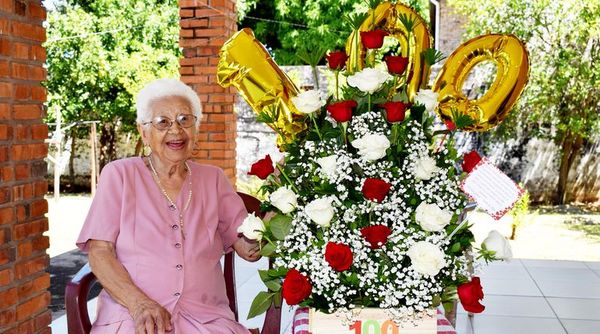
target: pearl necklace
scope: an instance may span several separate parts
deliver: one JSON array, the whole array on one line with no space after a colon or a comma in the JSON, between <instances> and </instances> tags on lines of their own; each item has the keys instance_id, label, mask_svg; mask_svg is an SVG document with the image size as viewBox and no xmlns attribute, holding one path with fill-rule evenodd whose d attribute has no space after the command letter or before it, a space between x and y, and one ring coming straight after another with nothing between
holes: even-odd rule
<instances>
[{"instance_id":1,"label":"pearl necklace","mask_svg":"<svg viewBox=\"0 0 600 334\"><path fill-rule=\"evenodd\" d=\"M183 215L185 211L189 208L191 202L192 196L192 183L191 170L186 160L184 163L186 168L188 172L189 186L189 190L187 202L182 210L180 210L170 197L164 188L161 182L157 172L152 162L151 156L148 156L147 158L152 172L155 180L161 191L169 203L169 207L172 211L177 210L179 215L179 219L178 224L180 228L182 239L185 240L184 226Z\"/></svg>"}]
</instances>

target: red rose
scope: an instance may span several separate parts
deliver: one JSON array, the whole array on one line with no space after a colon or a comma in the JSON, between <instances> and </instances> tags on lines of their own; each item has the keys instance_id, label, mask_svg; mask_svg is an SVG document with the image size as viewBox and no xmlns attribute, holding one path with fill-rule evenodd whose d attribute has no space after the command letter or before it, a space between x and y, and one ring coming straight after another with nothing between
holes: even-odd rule
<instances>
[{"instance_id":1,"label":"red rose","mask_svg":"<svg viewBox=\"0 0 600 334\"><path fill-rule=\"evenodd\" d=\"M334 52L330 52L326 57L326 59L328 63L329 68L333 70L339 70L343 68L348 58L348 57L345 51L336 51Z\"/></svg>"},{"instance_id":2,"label":"red rose","mask_svg":"<svg viewBox=\"0 0 600 334\"><path fill-rule=\"evenodd\" d=\"M385 31L381 30L374 30L372 31L366 31L360 32L361 41L364 46L369 49L377 49L382 46L384 37L388 35L389 33Z\"/></svg>"},{"instance_id":3,"label":"red rose","mask_svg":"<svg viewBox=\"0 0 600 334\"><path fill-rule=\"evenodd\" d=\"M388 237L391 233L391 230L387 226L383 225L376 225L362 228L360 232L363 237L369 242L372 249L376 249L382 247L387 241Z\"/></svg>"},{"instance_id":4,"label":"red rose","mask_svg":"<svg viewBox=\"0 0 600 334\"><path fill-rule=\"evenodd\" d=\"M463 159L462 168L464 172L470 173L481 160L481 158L477 152L476 151L472 151L464 155Z\"/></svg>"},{"instance_id":5,"label":"red rose","mask_svg":"<svg viewBox=\"0 0 600 334\"><path fill-rule=\"evenodd\" d=\"M481 313L486 307L479 302L484 296L479 277L473 277L471 282L460 285L457 289L458 295L462 305L465 310L469 312L476 313Z\"/></svg>"},{"instance_id":6,"label":"red rose","mask_svg":"<svg viewBox=\"0 0 600 334\"><path fill-rule=\"evenodd\" d=\"M295 269L290 269L287 273L282 285L282 295L288 305L294 305L298 304L304 300L309 297L312 291L312 286L307 277Z\"/></svg>"},{"instance_id":7,"label":"red rose","mask_svg":"<svg viewBox=\"0 0 600 334\"><path fill-rule=\"evenodd\" d=\"M265 158L261 159L255 163L251 166L251 170L247 173L250 175L254 175L264 180L265 179L272 173L274 172L273 162L272 161L270 155L266 155Z\"/></svg>"},{"instance_id":8,"label":"red rose","mask_svg":"<svg viewBox=\"0 0 600 334\"><path fill-rule=\"evenodd\" d=\"M399 75L403 74L406 69L408 62L409 59L407 57L397 56L386 56L385 61L387 65L388 71L391 74Z\"/></svg>"},{"instance_id":9,"label":"red rose","mask_svg":"<svg viewBox=\"0 0 600 334\"><path fill-rule=\"evenodd\" d=\"M362 190L363 195L366 199L378 202L382 202L388 193L392 185L380 179L371 178L367 178L363 185Z\"/></svg>"},{"instance_id":10,"label":"red rose","mask_svg":"<svg viewBox=\"0 0 600 334\"><path fill-rule=\"evenodd\" d=\"M448 120L444 121L444 122L446 126L449 131L453 131L456 130L456 124L451 121Z\"/></svg>"},{"instance_id":11,"label":"red rose","mask_svg":"<svg viewBox=\"0 0 600 334\"><path fill-rule=\"evenodd\" d=\"M350 247L342 243L338 243L328 242L325 252L325 259L334 270L339 271L344 271L350 268L352 264L353 260L353 255Z\"/></svg>"},{"instance_id":12,"label":"red rose","mask_svg":"<svg viewBox=\"0 0 600 334\"><path fill-rule=\"evenodd\" d=\"M351 100L345 100L347 101L342 101L331 104L327 106L327 109L330 113L333 118L338 122L346 122L350 120L352 116L352 109L358 106L357 101Z\"/></svg>"},{"instance_id":13,"label":"red rose","mask_svg":"<svg viewBox=\"0 0 600 334\"><path fill-rule=\"evenodd\" d=\"M402 122L405 118L405 113L407 106L405 103L399 101L397 102L390 101L381 105L386 111L386 115L387 121L391 123L398 122Z\"/></svg>"}]
</instances>

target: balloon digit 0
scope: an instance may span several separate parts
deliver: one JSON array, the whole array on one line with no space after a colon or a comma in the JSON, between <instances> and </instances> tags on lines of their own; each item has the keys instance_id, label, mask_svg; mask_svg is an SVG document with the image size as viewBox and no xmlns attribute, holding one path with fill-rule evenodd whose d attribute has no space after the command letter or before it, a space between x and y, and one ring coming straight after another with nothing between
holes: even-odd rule
<instances>
[{"instance_id":1,"label":"balloon digit 0","mask_svg":"<svg viewBox=\"0 0 600 334\"><path fill-rule=\"evenodd\" d=\"M470 116L475 120L475 124L461 130L470 131L486 131L502 122L522 92L528 80L529 67L527 50L521 41L512 35L490 34L470 39L455 50L445 63L434 84L433 88L439 95L438 99L439 103L438 112L444 120L452 120L453 111ZM487 92L480 98L476 100L469 100L462 92L462 86L469 73L475 66L484 61L491 61L496 64L497 72L495 80Z\"/></svg>"}]
</instances>

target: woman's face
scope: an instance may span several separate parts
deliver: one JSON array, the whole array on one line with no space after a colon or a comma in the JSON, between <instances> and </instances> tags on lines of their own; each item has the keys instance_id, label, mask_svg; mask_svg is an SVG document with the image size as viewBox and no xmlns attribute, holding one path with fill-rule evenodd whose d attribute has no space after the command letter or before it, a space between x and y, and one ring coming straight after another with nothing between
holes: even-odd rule
<instances>
[{"instance_id":1,"label":"woman's face","mask_svg":"<svg viewBox=\"0 0 600 334\"><path fill-rule=\"evenodd\" d=\"M165 118L167 123L172 122L169 128L163 130L157 129L153 123L138 124L138 129L144 143L150 146L153 155L159 159L165 164L181 162L191 157L197 131L195 122L189 128L184 128L176 121L178 117L182 118L182 115L187 115L193 119L193 112L190 104L185 98L178 96L169 96L153 100L150 104L150 108L152 117L150 121L156 122L160 117Z\"/></svg>"}]
</instances>

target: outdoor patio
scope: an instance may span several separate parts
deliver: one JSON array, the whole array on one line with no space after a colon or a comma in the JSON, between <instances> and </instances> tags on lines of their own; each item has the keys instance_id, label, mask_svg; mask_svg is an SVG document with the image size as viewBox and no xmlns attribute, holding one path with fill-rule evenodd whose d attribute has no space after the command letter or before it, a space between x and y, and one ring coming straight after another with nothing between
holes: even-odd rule
<instances>
[{"instance_id":1,"label":"outdoor patio","mask_svg":"<svg viewBox=\"0 0 600 334\"><path fill-rule=\"evenodd\" d=\"M486 266L481 266L481 277L485 295L483 303L486 307L485 312L470 317L460 308L456 328L458 334L535 334L539 333L548 334L588 334L600 332L600 261L533 260L516 258L507 263L496 262ZM52 243L48 252L52 255L51 266L67 255L60 255L73 249L73 244L89 206L90 198L79 196L62 197L58 205L49 198L50 236ZM257 273L257 269L266 267L268 262L264 259L256 263L248 263L241 260L236 262L238 301L241 322L249 327L260 327L263 321L263 316L246 321L245 316L256 293L265 288ZM476 215L472 218L477 220L474 231L478 240L492 224L501 231L507 227L506 222L496 222L485 219L485 215ZM54 334L66 333L66 317L53 317L52 328ZM293 313L286 307L283 311L282 333L291 333L291 322ZM519 244L535 239L536 233L528 225L522 230ZM69 261L64 261L67 265L75 263L74 259L82 260L80 256L71 252ZM544 235L547 245L553 244L558 236ZM533 252L515 246L516 255ZM92 315L95 311L95 298L88 304ZM590 259L598 255L581 253L579 257ZM555 250L549 249L547 254L559 257ZM573 239L577 244L585 244L584 240ZM594 248L587 248L588 251L596 252ZM544 244L543 239L538 241L540 245Z\"/></svg>"}]
</instances>

